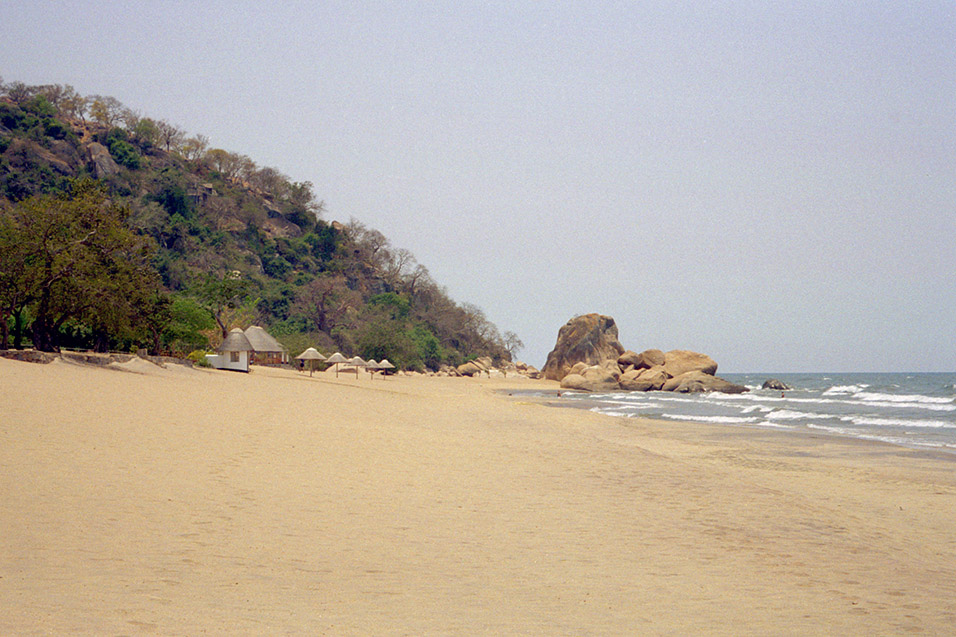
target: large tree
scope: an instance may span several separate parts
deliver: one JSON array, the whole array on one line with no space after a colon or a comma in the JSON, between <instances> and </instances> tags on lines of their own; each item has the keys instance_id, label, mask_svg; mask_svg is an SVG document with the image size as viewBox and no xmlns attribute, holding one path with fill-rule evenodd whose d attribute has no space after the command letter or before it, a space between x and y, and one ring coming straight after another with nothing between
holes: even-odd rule
<instances>
[{"instance_id":1,"label":"large tree","mask_svg":"<svg viewBox=\"0 0 956 637\"><path fill-rule=\"evenodd\" d=\"M300 289L292 308L293 313L300 315L316 330L330 334L332 329L345 323L349 314L362 304L360 295L348 288L344 277L340 275L324 275L316 278Z\"/></svg>"},{"instance_id":2,"label":"large tree","mask_svg":"<svg viewBox=\"0 0 956 637\"><path fill-rule=\"evenodd\" d=\"M210 314L215 321L221 333L221 337L225 340L229 330L228 313L247 304L250 293L249 282L237 271L229 271L220 276L209 274L197 288L196 293L200 303Z\"/></svg>"},{"instance_id":3,"label":"large tree","mask_svg":"<svg viewBox=\"0 0 956 637\"><path fill-rule=\"evenodd\" d=\"M135 321L143 319L149 304L143 299L158 299L161 294L158 277L149 262L150 250L147 241L133 232L127 225L129 208L109 202L102 185L91 180L73 182L71 191L57 196L36 196L21 202L4 214L0 242L17 244L14 257L20 263L3 283L6 315L15 315L28 303L33 316L32 331L34 347L43 351L56 351L59 329L69 319L78 320L106 336L129 328Z\"/></svg>"}]
</instances>

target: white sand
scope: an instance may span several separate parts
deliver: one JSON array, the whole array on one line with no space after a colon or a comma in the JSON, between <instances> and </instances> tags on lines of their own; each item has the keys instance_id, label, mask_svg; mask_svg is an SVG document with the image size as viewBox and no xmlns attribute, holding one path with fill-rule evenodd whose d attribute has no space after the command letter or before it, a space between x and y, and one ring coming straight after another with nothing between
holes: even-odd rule
<instances>
[{"instance_id":1,"label":"white sand","mask_svg":"<svg viewBox=\"0 0 956 637\"><path fill-rule=\"evenodd\" d=\"M717 427L616 419L492 394L492 388L536 386L533 381L419 378L360 379L255 368L252 374L137 366L135 373L64 363L42 365L0 360L0 634L327 634L331 635L480 634L952 634L956 625L956 462L876 444Z\"/></svg>"}]
</instances>

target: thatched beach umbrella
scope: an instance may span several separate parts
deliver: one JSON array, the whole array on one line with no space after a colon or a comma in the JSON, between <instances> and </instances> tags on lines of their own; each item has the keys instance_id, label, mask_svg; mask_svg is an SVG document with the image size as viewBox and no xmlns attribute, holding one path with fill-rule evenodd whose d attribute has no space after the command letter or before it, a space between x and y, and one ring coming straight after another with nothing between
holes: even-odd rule
<instances>
[{"instance_id":1,"label":"thatched beach umbrella","mask_svg":"<svg viewBox=\"0 0 956 637\"><path fill-rule=\"evenodd\" d=\"M389 359L382 359L378 364L379 369L383 370L383 379L385 375L384 370L393 369L396 367L387 360Z\"/></svg>"},{"instance_id":2,"label":"thatched beach umbrella","mask_svg":"<svg viewBox=\"0 0 956 637\"><path fill-rule=\"evenodd\" d=\"M305 361L309 361L310 369L310 377L312 376L315 368L315 362L326 360L326 358L322 355L313 347L310 347L295 358Z\"/></svg>"},{"instance_id":3,"label":"thatched beach umbrella","mask_svg":"<svg viewBox=\"0 0 956 637\"><path fill-rule=\"evenodd\" d=\"M370 359L370 360L366 362L366 367L370 373L370 380L373 380L375 371L379 369L378 363L374 359Z\"/></svg>"},{"instance_id":4,"label":"thatched beach umbrella","mask_svg":"<svg viewBox=\"0 0 956 637\"><path fill-rule=\"evenodd\" d=\"M336 352L325 360L328 363L335 364L336 377L338 377L338 364L349 362L340 352Z\"/></svg>"}]
</instances>

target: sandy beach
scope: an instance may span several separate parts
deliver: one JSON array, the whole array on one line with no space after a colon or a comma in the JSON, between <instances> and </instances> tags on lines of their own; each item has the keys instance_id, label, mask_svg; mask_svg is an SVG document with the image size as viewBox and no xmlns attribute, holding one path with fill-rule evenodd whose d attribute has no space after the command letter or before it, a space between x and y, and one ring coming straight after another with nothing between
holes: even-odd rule
<instances>
[{"instance_id":1,"label":"sandy beach","mask_svg":"<svg viewBox=\"0 0 956 637\"><path fill-rule=\"evenodd\" d=\"M547 381L406 377L359 379L259 368L248 374L156 366L141 360L111 370L59 361L46 365L0 360L0 634L637 635L952 634L956 625L956 458L867 442L726 427L618 419L507 395L508 388L557 387Z\"/></svg>"}]
</instances>

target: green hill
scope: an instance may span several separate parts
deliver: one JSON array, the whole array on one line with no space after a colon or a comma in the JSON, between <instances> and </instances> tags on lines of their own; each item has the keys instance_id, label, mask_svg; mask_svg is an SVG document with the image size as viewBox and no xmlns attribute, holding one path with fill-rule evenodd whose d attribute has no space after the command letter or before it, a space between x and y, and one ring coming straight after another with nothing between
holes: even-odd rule
<instances>
[{"instance_id":1,"label":"green hill","mask_svg":"<svg viewBox=\"0 0 956 637\"><path fill-rule=\"evenodd\" d=\"M3 347L126 349L145 347L156 353L179 354L215 347L225 332L233 326L263 325L295 354L310 345L375 358L387 357L402 367L435 369L481 355L506 360L520 343L513 333L500 334L477 307L455 303L408 251L394 248L382 234L355 221L345 225L323 220L324 208L309 182L294 182L274 168L259 166L249 157L214 147L201 135L191 137L167 122L137 115L112 97L78 95L70 86L0 84L0 324Z\"/></svg>"}]
</instances>

